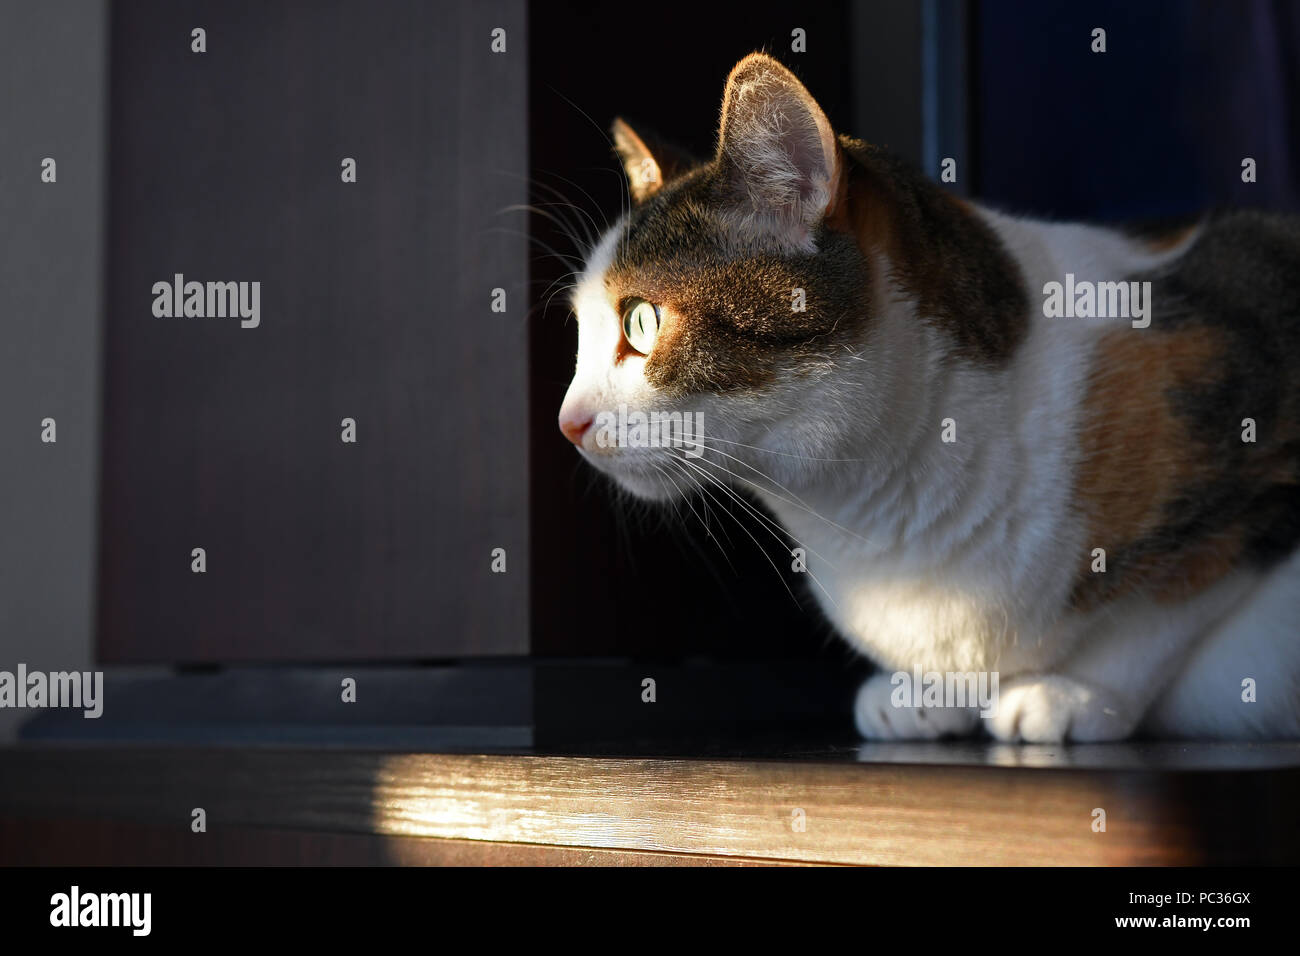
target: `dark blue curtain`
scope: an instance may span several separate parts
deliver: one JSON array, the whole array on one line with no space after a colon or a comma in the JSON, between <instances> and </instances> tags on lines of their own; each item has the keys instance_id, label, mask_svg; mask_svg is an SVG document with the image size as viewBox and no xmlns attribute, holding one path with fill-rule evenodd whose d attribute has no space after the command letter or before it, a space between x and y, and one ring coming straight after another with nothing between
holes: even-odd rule
<instances>
[{"instance_id":1,"label":"dark blue curtain","mask_svg":"<svg viewBox=\"0 0 1300 956\"><path fill-rule=\"evenodd\" d=\"M974 119L980 196L1007 210L1056 217L1101 220L1174 218L1218 206L1251 206L1293 211L1300 208L1297 54L1300 50L1300 3L1277 0L1095 0L1088 2L983 0L977 6ZM1257 160L1257 182L1245 185L1240 178L1243 157ZM1096 26L1106 29L1107 53L1091 53L1091 32Z\"/></svg>"}]
</instances>

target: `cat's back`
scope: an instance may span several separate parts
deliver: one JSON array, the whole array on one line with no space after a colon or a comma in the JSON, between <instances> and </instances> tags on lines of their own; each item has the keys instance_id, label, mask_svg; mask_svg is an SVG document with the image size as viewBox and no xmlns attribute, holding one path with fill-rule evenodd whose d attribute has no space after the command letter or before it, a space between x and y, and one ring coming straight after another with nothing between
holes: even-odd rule
<instances>
[{"instance_id":1,"label":"cat's back","mask_svg":"<svg viewBox=\"0 0 1300 956\"><path fill-rule=\"evenodd\" d=\"M1084 608L1137 589L1171 601L1189 597L1240 567L1269 567L1300 547L1300 342L1300 219L1254 212L1215 214L1190 231L1173 236L1175 253L1157 266L1132 272L1128 280L1148 284L1149 326L1110 328L1097 336L1085 398L1075 486L1077 504L1086 519L1089 543L1107 549L1107 574L1079 571L1073 601ZM1141 240L1156 252L1164 239Z\"/></svg>"},{"instance_id":2,"label":"cat's back","mask_svg":"<svg viewBox=\"0 0 1300 956\"><path fill-rule=\"evenodd\" d=\"M1173 329L1187 319L1228 330L1234 329L1263 348L1285 347L1292 356L1300 345L1300 218L1253 211L1238 211L1214 214L1194 229L1185 252L1145 277L1152 280L1156 298Z\"/></svg>"}]
</instances>

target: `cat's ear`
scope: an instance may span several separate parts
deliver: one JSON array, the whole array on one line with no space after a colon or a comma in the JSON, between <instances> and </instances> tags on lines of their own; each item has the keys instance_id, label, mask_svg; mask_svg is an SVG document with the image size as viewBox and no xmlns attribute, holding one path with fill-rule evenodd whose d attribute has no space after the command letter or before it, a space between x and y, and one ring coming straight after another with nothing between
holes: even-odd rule
<instances>
[{"instance_id":1,"label":"cat's ear","mask_svg":"<svg viewBox=\"0 0 1300 956\"><path fill-rule=\"evenodd\" d=\"M794 74L776 60L764 54L750 54L730 72L723 98L717 162L735 183L740 223L749 228L761 230L794 247L811 248L813 227L828 213L838 190L842 164L833 128L819 105Z\"/></svg>"},{"instance_id":2,"label":"cat's ear","mask_svg":"<svg viewBox=\"0 0 1300 956\"><path fill-rule=\"evenodd\" d=\"M667 183L694 165L695 161L685 153L664 143L651 135L638 135L622 118L615 118L611 130L615 150L622 162L633 201L639 203L654 195Z\"/></svg>"}]
</instances>

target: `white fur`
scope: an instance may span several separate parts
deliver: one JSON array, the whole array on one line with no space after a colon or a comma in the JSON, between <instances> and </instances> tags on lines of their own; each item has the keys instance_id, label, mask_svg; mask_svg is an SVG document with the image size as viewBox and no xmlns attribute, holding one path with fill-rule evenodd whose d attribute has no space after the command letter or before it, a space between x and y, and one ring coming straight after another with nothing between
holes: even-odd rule
<instances>
[{"instance_id":1,"label":"white fur","mask_svg":"<svg viewBox=\"0 0 1300 956\"><path fill-rule=\"evenodd\" d=\"M1079 280L1106 281L1172 259L1189 245L1158 255L1115 233L1093 227L1035 222L982 212L1019 263L1030 297L1030 332L1009 366L994 371L945 365L938 331L886 279L887 263L877 263L877 302L869 336L854 352L830 354L814 374L791 377L759 397L705 396L693 401L706 415L705 462L686 467L667 449L582 450L587 459L644 498L671 498L692 487L723 494L701 470L761 498L807 555L811 589L841 634L886 670L999 671L1002 707L985 725L999 740L1118 740L1141 726L1168 735L1183 733L1229 737L1300 735L1300 646L1292 624L1300 604L1300 557L1276 568L1265 581L1242 571L1177 607L1131 597L1087 615L1065 611L1074 573L1090 546L1073 500L1083 396L1102 320L1046 319L1039 290L1071 271ZM579 364L564 407L661 406L637 357L613 364L620 326L602 283L621 222L595 252L573 298L580 322ZM978 721L970 712L891 713L887 688L878 677L858 695L857 725L869 737L921 737L969 731ZM1241 679L1259 681L1259 703L1241 702ZM956 443L940 441L943 419L956 422Z\"/></svg>"}]
</instances>

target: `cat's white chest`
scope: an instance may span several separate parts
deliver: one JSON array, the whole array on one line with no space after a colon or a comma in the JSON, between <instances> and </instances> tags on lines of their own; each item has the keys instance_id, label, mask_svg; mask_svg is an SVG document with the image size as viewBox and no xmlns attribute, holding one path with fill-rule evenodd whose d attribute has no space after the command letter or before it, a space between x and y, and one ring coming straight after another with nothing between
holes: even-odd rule
<instances>
[{"instance_id":1,"label":"cat's white chest","mask_svg":"<svg viewBox=\"0 0 1300 956\"><path fill-rule=\"evenodd\" d=\"M943 567L920 568L911 555L836 543L837 533L819 534L806 528L808 592L815 596L825 614L848 641L882 667L899 670L920 667L929 670L952 671L986 670L1021 661L1034 648L1020 646L1025 622L1011 612L990 578L959 562Z\"/></svg>"}]
</instances>

